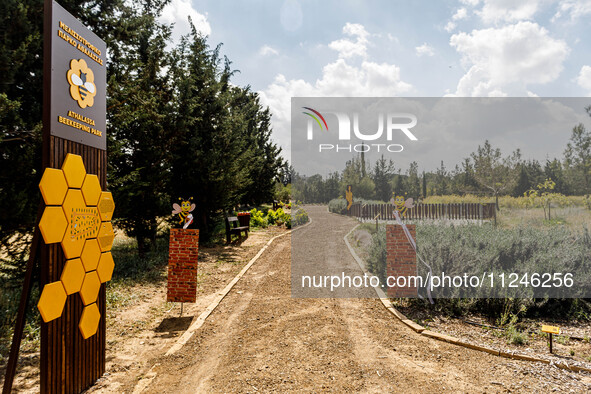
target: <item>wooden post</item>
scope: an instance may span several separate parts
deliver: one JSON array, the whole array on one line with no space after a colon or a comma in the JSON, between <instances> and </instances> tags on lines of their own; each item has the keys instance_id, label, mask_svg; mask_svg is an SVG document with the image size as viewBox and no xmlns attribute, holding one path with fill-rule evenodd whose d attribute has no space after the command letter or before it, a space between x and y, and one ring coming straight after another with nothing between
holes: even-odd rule
<instances>
[{"instance_id":1,"label":"wooden post","mask_svg":"<svg viewBox=\"0 0 591 394\"><path fill-rule=\"evenodd\" d=\"M26 311L31 290L31 282L35 264L39 242L39 231L38 226L44 207L40 202L35 227L27 265L26 272L21 293L21 298L14 330L13 334L12 341L3 388L3 394L7 394L11 392L17 365L19 352L26 318Z\"/></svg>"},{"instance_id":2,"label":"wooden post","mask_svg":"<svg viewBox=\"0 0 591 394\"><path fill-rule=\"evenodd\" d=\"M549 337L549 348L551 354L553 351L553 335L552 333L548 333Z\"/></svg>"}]
</instances>

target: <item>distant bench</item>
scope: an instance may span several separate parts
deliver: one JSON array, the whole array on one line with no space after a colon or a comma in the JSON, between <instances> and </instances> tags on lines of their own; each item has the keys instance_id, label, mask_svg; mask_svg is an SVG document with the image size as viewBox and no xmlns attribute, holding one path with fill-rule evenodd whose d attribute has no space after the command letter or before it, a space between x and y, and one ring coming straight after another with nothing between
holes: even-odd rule
<instances>
[{"instance_id":1,"label":"distant bench","mask_svg":"<svg viewBox=\"0 0 591 394\"><path fill-rule=\"evenodd\" d=\"M239 237L239 239L242 239L242 232L244 232L245 236L248 237L249 226L239 226L239 222L238 218L234 216L235 217L227 217L225 221L226 225L226 233L227 243L232 243L232 234L237 234Z\"/></svg>"}]
</instances>

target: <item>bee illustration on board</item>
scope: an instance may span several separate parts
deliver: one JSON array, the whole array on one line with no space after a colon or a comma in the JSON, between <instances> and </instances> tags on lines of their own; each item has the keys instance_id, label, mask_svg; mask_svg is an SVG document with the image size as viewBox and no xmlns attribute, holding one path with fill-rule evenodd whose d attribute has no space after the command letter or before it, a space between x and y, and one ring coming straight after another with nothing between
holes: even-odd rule
<instances>
[{"instance_id":1,"label":"bee illustration on board","mask_svg":"<svg viewBox=\"0 0 591 394\"><path fill-rule=\"evenodd\" d=\"M69 90L72 99L76 100L81 108L92 107L94 103L94 98L96 94L96 86L94 82L94 74L91 68L86 63L84 59L77 60L73 58L70 62L70 68L67 73L67 80L70 86Z\"/></svg>"},{"instance_id":2,"label":"bee illustration on board","mask_svg":"<svg viewBox=\"0 0 591 394\"><path fill-rule=\"evenodd\" d=\"M182 199L184 198L179 198L180 204L176 203L173 204L173 208L172 215L177 215L178 213L179 219L178 224L183 226L183 229L186 229L193 221L193 215L190 213L195 209L196 205L192 203L193 197L186 200Z\"/></svg>"},{"instance_id":3,"label":"bee illustration on board","mask_svg":"<svg viewBox=\"0 0 591 394\"><path fill-rule=\"evenodd\" d=\"M71 82L75 85L79 87L79 92L82 99L85 99L87 94L95 94L95 85L91 82L86 80L87 74L80 71L80 77L76 74L71 74Z\"/></svg>"},{"instance_id":4,"label":"bee illustration on board","mask_svg":"<svg viewBox=\"0 0 591 394\"><path fill-rule=\"evenodd\" d=\"M393 196L390 202L393 206L394 205L395 210L398 211L401 217L404 217L408 209L414 207L413 200L414 202L413 198L408 198L410 199L405 200L404 196L400 195L396 196L393 192Z\"/></svg>"}]
</instances>

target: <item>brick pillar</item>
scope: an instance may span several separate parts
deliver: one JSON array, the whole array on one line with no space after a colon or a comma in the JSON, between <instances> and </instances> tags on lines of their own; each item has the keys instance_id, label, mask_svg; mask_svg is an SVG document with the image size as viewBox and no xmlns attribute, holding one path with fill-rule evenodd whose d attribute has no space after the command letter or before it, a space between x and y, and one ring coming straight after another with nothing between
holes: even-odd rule
<instances>
[{"instance_id":1,"label":"brick pillar","mask_svg":"<svg viewBox=\"0 0 591 394\"><path fill-rule=\"evenodd\" d=\"M401 225L386 225L387 236L386 241L387 245L386 274L388 277L409 276L417 276L416 253L407 238ZM391 283L387 290L387 295L394 298L403 297L417 297L417 292L416 282L412 282L410 287L407 279L406 287L392 286L396 283ZM416 240L416 230L415 225L408 225L406 226L415 242Z\"/></svg>"},{"instance_id":2,"label":"brick pillar","mask_svg":"<svg viewBox=\"0 0 591 394\"><path fill-rule=\"evenodd\" d=\"M198 255L199 233L199 229L187 229L175 228L170 230L169 252L168 277L167 302L196 302Z\"/></svg>"}]
</instances>

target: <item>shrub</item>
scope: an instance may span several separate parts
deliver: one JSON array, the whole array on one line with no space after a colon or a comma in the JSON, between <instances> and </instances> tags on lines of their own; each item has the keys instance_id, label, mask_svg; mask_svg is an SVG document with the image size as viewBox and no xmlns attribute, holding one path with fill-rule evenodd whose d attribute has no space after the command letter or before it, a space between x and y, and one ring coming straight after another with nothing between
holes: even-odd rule
<instances>
[{"instance_id":1,"label":"shrub","mask_svg":"<svg viewBox=\"0 0 591 394\"><path fill-rule=\"evenodd\" d=\"M347 202L344 198L340 198L338 199L334 199L329 201L328 208L329 208L329 212L338 213L340 214L347 206Z\"/></svg>"},{"instance_id":2,"label":"shrub","mask_svg":"<svg viewBox=\"0 0 591 394\"><path fill-rule=\"evenodd\" d=\"M291 221L290 225L294 227L305 224L309 221L309 218L307 212L303 209L298 207L293 210L292 209Z\"/></svg>"},{"instance_id":3,"label":"shrub","mask_svg":"<svg viewBox=\"0 0 591 394\"><path fill-rule=\"evenodd\" d=\"M250 211L251 216L250 219L250 227L256 228L259 227L266 228L268 225L268 221L266 217L265 219L263 212L254 208Z\"/></svg>"}]
</instances>

